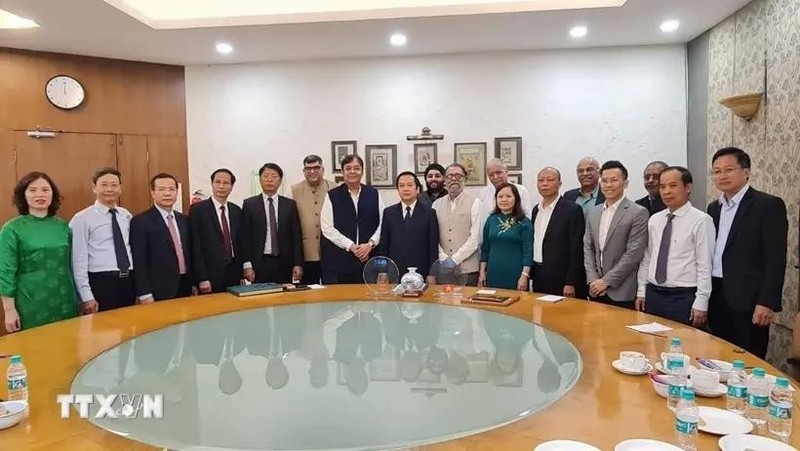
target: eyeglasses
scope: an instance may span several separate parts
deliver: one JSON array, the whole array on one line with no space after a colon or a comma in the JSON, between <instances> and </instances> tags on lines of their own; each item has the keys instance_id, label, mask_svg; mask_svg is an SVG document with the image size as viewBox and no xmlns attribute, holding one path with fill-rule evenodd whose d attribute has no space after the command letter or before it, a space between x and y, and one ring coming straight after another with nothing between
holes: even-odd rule
<instances>
[{"instance_id":1,"label":"eyeglasses","mask_svg":"<svg viewBox=\"0 0 800 451\"><path fill-rule=\"evenodd\" d=\"M308 167L304 167L303 170L305 172L311 172L320 171L322 168L322 166L312 166Z\"/></svg>"},{"instance_id":2,"label":"eyeglasses","mask_svg":"<svg viewBox=\"0 0 800 451\"><path fill-rule=\"evenodd\" d=\"M733 168L726 168L721 170L717 169L716 169L711 172L711 176L717 178L722 176L723 175L728 176L737 171L743 169L742 167L737 167Z\"/></svg>"},{"instance_id":3,"label":"eyeglasses","mask_svg":"<svg viewBox=\"0 0 800 451\"><path fill-rule=\"evenodd\" d=\"M449 174L444 177L444 178L451 181L459 181L465 179L465 176L460 174Z\"/></svg>"}]
</instances>

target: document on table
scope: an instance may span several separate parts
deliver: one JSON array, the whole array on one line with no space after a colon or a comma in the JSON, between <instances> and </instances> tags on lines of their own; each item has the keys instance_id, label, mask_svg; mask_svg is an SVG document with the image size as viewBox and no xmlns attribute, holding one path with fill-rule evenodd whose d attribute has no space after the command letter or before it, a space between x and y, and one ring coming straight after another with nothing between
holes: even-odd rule
<instances>
[{"instance_id":1,"label":"document on table","mask_svg":"<svg viewBox=\"0 0 800 451\"><path fill-rule=\"evenodd\" d=\"M672 330L673 329L669 327L656 322L652 322L652 323L636 325L629 325L625 327L639 332L651 334L655 334Z\"/></svg>"},{"instance_id":2,"label":"document on table","mask_svg":"<svg viewBox=\"0 0 800 451\"><path fill-rule=\"evenodd\" d=\"M321 289L325 288L323 285L319 284L312 284L308 285L308 287L313 290Z\"/></svg>"},{"instance_id":3,"label":"document on table","mask_svg":"<svg viewBox=\"0 0 800 451\"><path fill-rule=\"evenodd\" d=\"M564 299L564 297L562 296L550 295L546 295L538 298L537 299L542 301L549 302L554 302L552 303L558 302Z\"/></svg>"}]
</instances>

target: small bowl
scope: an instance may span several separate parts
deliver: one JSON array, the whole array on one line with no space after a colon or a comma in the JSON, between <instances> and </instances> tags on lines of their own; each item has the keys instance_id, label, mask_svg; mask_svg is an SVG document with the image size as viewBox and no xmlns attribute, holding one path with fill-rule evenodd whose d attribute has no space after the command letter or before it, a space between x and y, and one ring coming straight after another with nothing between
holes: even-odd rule
<instances>
[{"instance_id":1,"label":"small bowl","mask_svg":"<svg viewBox=\"0 0 800 451\"><path fill-rule=\"evenodd\" d=\"M655 375L651 373L650 378L654 389L658 395L664 398L668 398L668 376L662 375ZM687 386L691 388L691 381L687 381Z\"/></svg>"},{"instance_id":2,"label":"small bowl","mask_svg":"<svg viewBox=\"0 0 800 451\"><path fill-rule=\"evenodd\" d=\"M699 360L697 364L700 369L704 369L716 372L720 375L720 382L725 383L727 382L733 369L733 364L725 361L713 359L708 360L719 368L714 368L707 366Z\"/></svg>"},{"instance_id":3,"label":"small bowl","mask_svg":"<svg viewBox=\"0 0 800 451\"><path fill-rule=\"evenodd\" d=\"M28 407L28 403L24 401L8 401L4 402L0 402L0 408L4 409L6 413L0 416L0 430L6 429L14 426L20 422L25 416Z\"/></svg>"}]
</instances>

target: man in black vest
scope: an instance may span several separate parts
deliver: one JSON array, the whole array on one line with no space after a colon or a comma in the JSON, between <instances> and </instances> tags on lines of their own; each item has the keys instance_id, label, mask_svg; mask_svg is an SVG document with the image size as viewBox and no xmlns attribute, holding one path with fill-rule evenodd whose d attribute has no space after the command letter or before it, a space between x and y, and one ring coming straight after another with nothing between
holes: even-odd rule
<instances>
[{"instance_id":1,"label":"man in black vest","mask_svg":"<svg viewBox=\"0 0 800 451\"><path fill-rule=\"evenodd\" d=\"M371 256L380 239L381 221L384 205L377 190L361 183L364 164L361 156L350 154L343 159L341 165L344 178L343 184L329 191L322 208L320 222L322 233L321 252L322 279L324 284L351 283L363 283L363 265Z\"/></svg>"}]
</instances>

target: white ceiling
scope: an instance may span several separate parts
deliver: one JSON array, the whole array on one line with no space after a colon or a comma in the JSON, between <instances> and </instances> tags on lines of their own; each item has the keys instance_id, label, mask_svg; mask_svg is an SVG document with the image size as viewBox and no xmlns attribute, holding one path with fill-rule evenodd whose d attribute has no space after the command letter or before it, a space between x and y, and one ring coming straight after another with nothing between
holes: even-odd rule
<instances>
[{"instance_id":1,"label":"white ceiling","mask_svg":"<svg viewBox=\"0 0 800 451\"><path fill-rule=\"evenodd\" d=\"M151 10L152 16L132 12L130 5L138 2L155 4L155 0L0 0L0 8L37 22L41 27L27 30L0 30L0 47L7 47L182 65L217 64L286 60L406 55L513 50L667 44L688 42L746 4L750 0L629 0L621 7L558 10L514 13L486 13L488 0L437 0L409 0L417 9L404 9L402 15L417 15L409 18L367 19L362 17L395 17L375 10L362 10L357 21L349 10L305 11L313 16L287 15L285 9L266 10L234 20L223 12L177 16L174 10ZM475 13L462 9L457 15L437 16L431 12L453 3L471 4L485 13ZM575 4L575 0L529 0L500 3L495 12L512 5L563 2ZM409 43L403 48L390 47L388 37L395 32L406 33ZM579 40L568 37L569 28L579 23L587 26L590 34ZM680 19L681 25L677 32L666 34L658 26L666 19ZM221 40L233 44L234 52L227 55L218 54L213 47ZM264 25L208 26L221 23L272 23ZM111 5L127 3L127 13ZM297 4L320 4L325 2L303 0ZM393 5L402 4L404 0L390 0ZM200 20L204 28L184 28L197 25ZM176 29L156 29L151 26L172 27ZM163 3L187 0L156 0ZM353 4L368 2L347 0ZM229 3L236 0L214 0Z\"/></svg>"}]
</instances>

